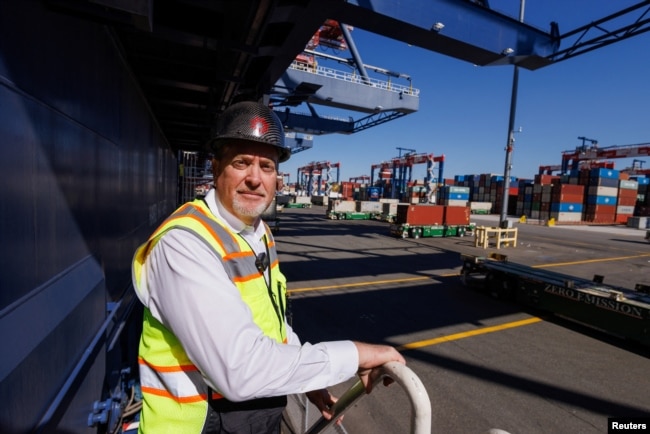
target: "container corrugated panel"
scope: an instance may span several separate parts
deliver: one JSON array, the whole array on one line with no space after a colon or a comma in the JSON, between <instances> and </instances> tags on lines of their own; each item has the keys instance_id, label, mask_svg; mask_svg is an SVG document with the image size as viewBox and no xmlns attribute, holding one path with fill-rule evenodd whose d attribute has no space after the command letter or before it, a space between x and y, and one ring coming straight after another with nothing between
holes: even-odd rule
<instances>
[{"instance_id":1,"label":"container corrugated panel","mask_svg":"<svg viewBox=\"0 0 650 434\"><path fill-rule=\"evenodd\" d=\"M627 226L632 228L643 229L650 228L650 220L648 217L640 216L642 217L636 216L634 216L627 219Z\"/></svg>"},{"instance_id":2,"label":"container corrugated panel","mask_svg":"<svg viewBox=\"0 0 650 434\"><path fill-rule=\"evenodd\" d=\"M635 205L637 201L638 195L636 190L620 189L617 201L617 205Z\"/></svg>"},{"instance_id":3,"label":"container corrugated panel","mask_svg":"<svg viewBox=\"0 0 650 434\"><path fill-rule=\"evenodd\" d=\"M354 212L356 209L356 203L355 201L345 200L335 200L330 202L332 211L350 212Z\"/></svg>"},{"instance_id":4,"label":"container corrugated panel","mask_svg":"<svg viewBox=\"0 0 650 434\"><path fill-rule=\"evenodd\" d=\"M627 225L627 221L631 216L632 215L621 214L617 214L615 217L615 223L619 223L622 224Z\"/></svg>"},{"instance_id":5,"label":"container corrugated panel","mask_svg":"<svg viewBox=\"0 0 650 434\"><path fill-rule=\"evenodd\" d=\"M409 205L399 204L397 209L396 222L398 224L423 225L439 225L443 223L444 217L444 205L426 205L422 204L414 205Z\"/></svg>"},{"instance_id":6,"label":"container corrugated panel","mask_svg":"<svg viewBox=\"0 0 650 434\"><path fill-rule=\"evenodd\" d=\"M444 213L444 225L465 225L469 224L470 218L470 207L466 206L446 206Z\"/></svg>"},{"instance_id":7,"label":"container corrugated panel","mask_svg":"<svg viewBox=\"0 0 650 434\"><path fill-rule=\"evenodd\" d=\"M607 178L603 177L599 178L593 178L593 177L588 179L588 182L589 186L593 186L614 187L618 187L619 182L618 178Z\"/></svg>"},{"instance_id":8,"label":"container corrugated panel","mask_svg":"<svg viewBox=\"0 0 650 434\"><path fill-rule=\"evenodd\" d=\"M580 222L582 219L582 212L559 212L551 211L550 217L555 219L558 222Z\"/></svg>"},{"instance_id":9,"label":"container corrugated panel","mask_svg":"<svg viewBox=\"0 0 650 434\"><path fill-rule=\"evenodd\" d=\"M589 174L591 178L607 178L618 179L619 177L619 171L614 169L602 168L595 168L591 169Z\"/></svg>"},{"instance_id":10,"label":"container corrugated panel","mask_svg":"<svg viewBox=\"0 0 650 434\"><path fill-rule=\"evenodd\" d=\"M535 184L545 185L549 185L555 183L559 183L560 176L550 175L543 175L545 174L539 175L540 174L536 175L535 176Z\"/></svg>"},{"instance_id":11,"label":"container corrugated panel","mask_svg":"<svg viewBox=\"0 0 650 434\"><path fill-rule=\"evenodd\" d=\"M616 211L616 205L587 205L586 209L584 213L583 219L588 222L599 223L612 223L615 221Z\"/></svg>"},{"instance_id":12,"label":"container corrugated panel","mask_svg":"<svg viewBox=\"0 0 650 434\"><path fill-rule=\"evenodd\" d=\"M593 196L618 196L618 187L593 186L589 186L587 194Z\"/></svg>"},{"instance_id":13,"label":"container corrugated panel","mask_svg":"<svg viewBox=\"0 0 650 434\"><path fill-rule=\"evenodd\" d=\"M470 190L469 187L455 186L446 186L442 188L449 193L465 193L469 194Z\"/></svg>"},{"instance_id":14,"label":"container corrugated panel","mask_svg":"<svg viewBox=\"0 0 650 434\"><path fill-rule=\"evenodd\" d=\"M619 188L621 189L625 189L638 190L639 183L637 181L633 180L622 180L620 181L619 182Z\"/></svg>"},{"instance_id":15,"label":"container corrugated panel","mask_svg":"<svg viewBox=\"0 0 650 434\"><path fill-rule=\"evenodd\" d=\"M575 184L559 184L553 186L552 191L552 195L568 194L573 195L584 195L584 186Z\"/></svg>"},{"instance_id":16,"label":"container corrugated panel","mask_svg":"<svg viewBox=\"0 0 650 434\"><path fill-rule=\"evenodd\" d=\"M356 211L359 212L382 213L382 203L375 201L356 201Z\"/></svg>"},{"instance_id":17,"label":"container corrugated panel","mask_svg":"<svg viewBox=\"0 0 650 434\"><path fill-rule=\"evenodd\" d=\"M491 211L492 207L492 203L490 202L484 202L472 201L470 204L470 209L473 210L480 210Z\"/></svg>"},{"instance_id":18,"label":"container corrugated panel","mask_svg":"<svg viewBox=\"0 0 650 434\"><path fill-rule=\"evenodd\" d=\"M576 212L580 213L583 209L582 203L559 202L551 203L551 208L549 209L553 212L558 212L562 213L567 212Z\"/></svg>"},{"instance_id":19,"label":"container corrugated panel","mask_svg":"<svg viewBox=\"0 0 650 434\"><path fill-rule=\"evenodd\" d=\"M524 203L521 202L517 202L516 207L516 215L522 216L521 215L525 214L524 207Z\"/></svg>"},{"instance_id":20,"label":"container corrugated panel","mask_svg":"<svg viewBox=\"0 0 650 434\"><path fill-rule=\"evenodd\" d=\"M468 205L468 200L458 200L450 199L446 199L439 203L442 205L449 206L459 206L463 207Z\"/></svg>"},{"instance_id":21,"label":"container corrugated panel","mask_svg":"<svg viewBox=\"0 0 650 434\"><path fill-rule=\"evenodd\" d=\"M301 204L310 204L312 203L312 199L311 196L295 196L294 199L294 203Z\"/></svg>"},{"instance_id":22,"label":"container corrugated panel","mask_svg":"<svg viewBox=\"0 0 650 434\"><path fill-rule=\"evenodd\" d=\"M638 182L639 185L650 185L650 178L646 177L637 177L633 178Z\"/></svg>"},{"instance_id":23,"label":"container corrugated panel","mask_svg":"<svg viewBox=\"0 0 650 434\"><path fill-rule=\"evenodd\" d=\"M560 193L558 194L553 194L551 197L551 202L555 202L562 203L566 202L571 203L582 203L584 200L584 194L568 194ZM582 185L578 187L583 187Z\"/></svg>"},{"instance_id":24,"label":"container corrugated panel","mask_svg":"<svg viewBox=\"0 0 650 434\"><path fill-rule=\"evenodd\" d=\"M618 205L616 208L616 213L619 214L629 215L633 215L634 213L635 206L626 206Z\"/></svg>"},{"instance_id":25,"label":"container corrugated panel","mask_svg":"<svg viewBox=\"0 0 650 434\"><path fill-rule=\"evenodd\" d=\"M615 206L617 202L617 197L615 196L604 196L591 195L587 196L587 204L594 205L611 205Z\"/></svg>"}]
</instances>

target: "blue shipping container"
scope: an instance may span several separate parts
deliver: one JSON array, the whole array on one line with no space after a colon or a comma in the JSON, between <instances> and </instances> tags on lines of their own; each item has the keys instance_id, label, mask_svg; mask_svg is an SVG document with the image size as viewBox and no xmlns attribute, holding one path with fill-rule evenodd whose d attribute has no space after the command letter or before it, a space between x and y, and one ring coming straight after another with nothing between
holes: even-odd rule
<instances>
[{"instance_id":1,"label":"blue shipping container","mask_svg":"<svg viewBox=\"0 0 650 434\"><path fill-rule=\"evenodd\" d=\"M618 199L614 196L590 195L587 198L587 203L593 205L616 205Z\"/></svg>"},{"instance_id":2,"label":"blue shipping container","mask_svg":"<svg viewBox=\"0 0 650 434\"><path fill-rule=\"evenodd\" d=\"M557 202L553 202L555 203L551 203L551 211L556 212L582 212L583 207L581 203Z\"/></svg>"},{"instance_id":3,"label":"blue shipping container","mask_svg":"<svg viewBox=\"0 0 650 434\"><path fill-rule=\"evenodd\" d=\"M600 168L594 168L590 170L590 177L595 178L611 178L618 179L619 177L619 171L614 169Z\"/></svg>"}]
</instances>

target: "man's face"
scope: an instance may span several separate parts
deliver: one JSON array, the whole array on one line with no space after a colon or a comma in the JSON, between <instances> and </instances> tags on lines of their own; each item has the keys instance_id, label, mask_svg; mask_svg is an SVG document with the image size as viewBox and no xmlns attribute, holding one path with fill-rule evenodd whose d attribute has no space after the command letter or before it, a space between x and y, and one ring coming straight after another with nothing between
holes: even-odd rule
<instances>
[{"instance_id":1,"label":"man's face","mask_svg":"<svg viewBox=\"0 0 650 434\"><path fill-rule=\"evenodd\" d=\"M245 223L251 225L265 211L272 201L275 195L277 176L277 167L278 153L273 146L256 143L239 143L226 147L221 158L213 160L213 168L217 193L222 203L226 209Z\"/></svg>"}]
</instances>

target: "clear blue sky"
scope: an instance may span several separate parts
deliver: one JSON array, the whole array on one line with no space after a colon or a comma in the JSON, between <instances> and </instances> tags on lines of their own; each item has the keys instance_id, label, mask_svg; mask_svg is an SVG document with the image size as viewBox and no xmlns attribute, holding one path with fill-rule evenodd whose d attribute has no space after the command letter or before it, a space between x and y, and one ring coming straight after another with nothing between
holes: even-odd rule
<instances>
[{"instance_id":1,"label":"clear blue sky","mask_svg":"<svg viewBox=\"0 0 650 434\"><path fill-rule=\"evenodd\" d=\"M370 175L371 165L399 156L398 147L414 149L418 152L445 156L444 177L485 173L504 174L513 72L513 66L478 67L466 62L415 47L355 28L352 36L364 63L411 75L413 86L420 90L419 111L353 135L330 135L314 136L314 148L296 154L279 168L290 175L290 181L295 183L297 169L312 162L328 161L340 164L340 181L347 181L351 176ZM560 164L562 151L574 149L581 144L579 136L598 140L600 147L650 142L650 31L535 71L520 68L515 128L522 127L522 133L516 133L511 175L521 178L533 178L540 165ZM626 0L526 0L524 14L526 23L547 31L550 21L558 21L561 34L639 2ZM492 8L515 18L519 16L520 0L489 0ZM424 178L426 165L417 165L413 171L414 178ZM631 165L632 159L613 160L618 170ZM326 66L344 71L343 65L330 62ZM646 168L650 168L650 158L643 158ZM339 57L351 57L349 53L341 53ZM629 16L623 24L632 24ZM320 114L325 109L315 105ZM355 120L363 115L355 112Z\"/></svg>"}]
</instances>

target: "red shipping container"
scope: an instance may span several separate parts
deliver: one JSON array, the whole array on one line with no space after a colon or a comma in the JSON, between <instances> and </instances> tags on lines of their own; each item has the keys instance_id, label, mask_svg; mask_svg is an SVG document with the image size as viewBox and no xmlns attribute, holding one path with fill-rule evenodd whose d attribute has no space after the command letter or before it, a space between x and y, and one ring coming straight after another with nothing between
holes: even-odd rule
<instances>
[{"instance_id":1,"label":"red shipping container","mask_svg":"<svg viewBox=\"0 0 650 434\"><path fill-rule=\"evenodd\" d=\"M442 225L444 220L444 214L445 206L441 205L428 205L420 204L416 205L398 204L396 218L396 224L423 225Z\"/></svg>"},{"instance_id":2,"label":"red shipping container","mask_svg":"<svg viewBox=\"0 0 650 434\"><path fill-rule=\"evenodd\" d=\"M575 184L558 184L553 186L552 190L552 194L569 194L584 195L584 186Z\"/></svg>"},{"instance_id":3,"label":"red shipping container","mask_svg":"<svg viewBox=\"0 0 650 434\"><path fill-rule=\"evenodd\" d=\"M627 221L630 216L631 218L631 215L625 214L617 214L615 218L615 221L616 223L627 224Z\"/></svg>"},{"instance_id":4,"label":"red shipping container","mask_svg":"<svg viewBox=\"0 0 650 434\"><path fill-rule=\"evenodd\" d=\"M595 205L587 205L584 215L584 219L586 222L601 223L614 223L616 218L616 205Z\"/></svg>"},{"instance_id":5,"label":"red shipping container","mask_svg":"<svg viewBox=\"0 0 650 434\"><path fill-rule=\"evenodd\" d=\"M617 200L617 205L620 206L635 206L636 204L636 197L628 198L623 197L622 199L620 196Z\"/></svg>"},{"instance_id":6,"label":"red shipping container","mask_svg":"<svg viewBox=\"0 0 650 434\"><path fill-rule=\"evenodd\" d=\"M546 175L542 174L542 175L539 174L534 177L535 184L543 184L541 185L555 184L559 183L560 177L555 175Z\"/></svg>"},{"instance_id":7,"label":"red shipping container","mask_svg":"<svg viewBox=\"0 0 650 434\"><path fill-rule=\"evenodd\" d=\"M595 214L603 214L601 215L612 214L612 215L616 214L616 210L617 206L615 205L608 205L592 204L588 204L585 209L586 213Z\"/></svg>"},{"instance_id":8,"label":"red shipping container","mask_svg":"<svg viewBox=\"0 0 650 434\"><path fill-rule=\"evenodd\" d=\"M462 206L446 206L444 216L444 225L465 225L469 224L470 220L470 207Z\"/></svg>"},{"instance_id":9,"label":"red shipping container","mask_svg":"<svg viewBox=\"0 0 650 434\"><path fill-rule=\"evenodd\" d=\"M635 201L638 193L638 190L632 189L627 189L622 188L618 189L618 197L621 198L633 198Z\"/></svg>"},{"instance_id":10,"label":"red shipping container","mask_svg":"<svg viewBox=\"0 0 650 434\"><path fill-rule=\"evenodd\" d=\"M551 196L552 202L557 203L580 203L584 202L584 196L581 194L559 194ZM582 187L584 186L579 186Z\"/></svg>"}]
</instances>

